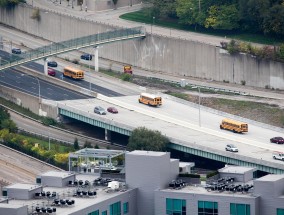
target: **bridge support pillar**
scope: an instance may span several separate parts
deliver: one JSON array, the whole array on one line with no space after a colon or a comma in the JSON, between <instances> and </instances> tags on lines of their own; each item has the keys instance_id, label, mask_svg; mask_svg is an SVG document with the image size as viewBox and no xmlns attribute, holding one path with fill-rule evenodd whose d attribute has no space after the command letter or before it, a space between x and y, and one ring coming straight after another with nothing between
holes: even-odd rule
<instances>
[{"instance_id":1,"label":"bridge support pillar","mask_svg":"<svg viewBox=\"0 0 284 215\"><path fill-rule=\"evenodd\" d=\"M98 54L98 47L95 47L94 50L94 54L95 62L94 60L95 66L94 64L95 68L95 72L98 72L99 70L99 64L98 59L99 61Z\"/></svg>"},{"instance_id":2,"label":"bridge support pillar","mask_svg":"<svg viewBox=\"0 0 284 215\"><path fill-rule=\"evenodd\" d=\"M105 139L106 141L110 141L111 139L111 131L106 129L105 130Z\"/></svg>"},{"instance_id":3,"label":"bridge support pillar","mask_svg":"<svg viewBox=\"0 0 284 215\"><path fill-rule=\"evenodd\" d=\"M48 64L47 66L48 59L46 58L42 59L44 60L44 73L47 77L48 73Z\"/></svg>"}]
</instances>

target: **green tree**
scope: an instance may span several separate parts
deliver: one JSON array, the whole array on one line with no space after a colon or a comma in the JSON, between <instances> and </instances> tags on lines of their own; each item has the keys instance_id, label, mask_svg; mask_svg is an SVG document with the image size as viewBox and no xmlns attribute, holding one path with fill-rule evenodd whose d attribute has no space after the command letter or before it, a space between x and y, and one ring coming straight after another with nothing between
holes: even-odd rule
<instances>
[{"instance_id":1,"label":"green tree","mask_svg":"<svg viewBox=\"0 0 284 215\"><path fill-rule=\"evenodd\" d=\"M4 128L8 129L10 133L11 132L13 133L17 131L17 127L15 123L11 120L10 119L6 119L2 121L1 122L1 127Z\"/></svg>"},{"instance_id":2,"label":"green tree","mask_svg":"<svg viewBox=\"0 0 284 215\"><path fill-rule=\"evenodd\" d=\"M217 29L230 30L239 28L239 16L237 7L236 3L231 5L226 5L218 6L214 5L209 8L209 16L206 18L205 25L206 28L211 27L215 29Z\"/></svg>"},{"instance_id":3,"label":"green tree","mask_svg":"<svg viewBox=\"0 0 284 215\"><path fill-rule=\"evenodd\" d=\"M22 2L23 3L26 1L24 0L0 0L0 7L12 7Z\"/></svg>"},{"instance_id":4,"label":"green tree","mask_svg":"<svg viewBox=\"0 0 284 215\"><path fill-rule=\"evenodd\" d=\"M78 140L79 139L75 138L73 146L75 150L76 150L80 149L79 145Z\"/></svg>"},{"instance_id":5,"label":"green tree","mask_svg":"<svg viewBox=\"0 0 284 215\"><path fill-rule=\"evenodd\" d=\"M1 126L1 122L3 122L5 120L10 119L10 115L7 110L2 107L0 107L0 130L2 127Z\"/></svg>"},{"instance_id":6,"label":"green tree","mask_svg":"<svg viewBox=\"0 0 284 215\"><path fill-rule=\"evenodd\" d=\"M92 144L90 142L86 141L85 142L83 148L93 148Z\"/></svg>"},{"instance_id":7,"label":"green tree","mask_svg":"<svg viewBox=\"0 0 284 215\"><path fill-rule=\"evenodd\" d=\"M138 150L157 151L163 151L166 149L169 142L169 139L163 135L162 135L160 131L156 131L150 130L144 127L140 127L133 130L128 142L127 149L131 151L134 150Z\"/></svg>"},{"instance_id":8,"label":"green tree","mask_svg":"<svg viewBox=\"0 0 284 215\"><path fill-rule=\"evenodd\" d=\"M280 36L284 36L284 4L282 5L275 5L269 9L269 11L265 14L263 22L263 29L264 33L270 33L275 34Z\"/></svg>"}]
</instances>

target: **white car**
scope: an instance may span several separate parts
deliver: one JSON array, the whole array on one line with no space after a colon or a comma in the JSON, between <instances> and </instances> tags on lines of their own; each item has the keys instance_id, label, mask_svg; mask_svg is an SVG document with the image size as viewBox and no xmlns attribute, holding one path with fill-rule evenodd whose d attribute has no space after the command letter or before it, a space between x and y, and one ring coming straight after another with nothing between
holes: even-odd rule
<instances>
[{"instance_id":1,"label":"white car","mask_svg":"<svg viewBox=\"0 0 284 215\"><path fill-rule=\"evenodd\" d=\"M227 146L226 144L225 150L228 151L234 152L238 152L238 148L232 144L228 144Z\"/></svg>"},{"instance_id":2,"label":"white car","mask_svg":"<svg viewBox=\"0 0 284 215\"><path fill-rule=\"evenodd\" d=\"M96 106L94 109L94 113L96 113L102 115L106 115L106 111L104 110L105 109L99 106Z\"/></svg>"},{"instance_id":3,"label":"white car","mask_svg":"<svg viewBox=\"0 0 284 215\"><path fill-rule=\"evenodd\" d=\"M273 152L273 153L272 155L273 159L277 160L275 159L280 160L284 161L284 153L282 152L275 152L277 151Z\"/></svg>"}]
</instances>

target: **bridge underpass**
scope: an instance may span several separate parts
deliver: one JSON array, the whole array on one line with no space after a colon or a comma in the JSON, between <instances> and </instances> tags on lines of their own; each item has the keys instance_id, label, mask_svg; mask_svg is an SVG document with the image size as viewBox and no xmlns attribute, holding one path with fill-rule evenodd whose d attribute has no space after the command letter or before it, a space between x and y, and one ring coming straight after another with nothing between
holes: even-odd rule
<instances>
[{"instance_id":1,"label":"bridge underpass","mask_svg":"<svg viewBox=\"0 0 284 215\"><path fill-rule=\"evenodd\" d=\"M284 174L284 165L260 159L253 158L238 154L233 154L229 153L228 155L222 151L213 149L213 148L198 144L196 142L192 142L179 139L176 139L169 137L170 141L171 141L170 148L178 151L195 155L220 162L242 166L256 167L258 170L275 174ZM89 112L84 114L82 111L78 111L70 107L65 106L60 104L58 107L58 113L63 116L78 120L89 124L95 126L105 129L106 139L111 138L111 131L116 132L125 135L130 136L132 131L135 127L130 126L125 123L127 122L116 122L113 120L111 120L94 116L94 114Z\"/></svg>"},{"instance_id":2,"label":"bridge underpass","mask_svg":"<svg viewBox=\"0 0 284 215\"><path fill-rule=\"evenodd\" d=\"M135 39L143 38L146 36L145 27L137 27L135 28L128 28L115 30L82 37L65 41L51 44L47 46L39 47L39 48L27 51L20 54L11 54L9 59L1 59L0 64L0 71L6 69L24 64L28 62L34 61L47 58L52 56L61 54L89 47L97 47L104 44L120 41ZM95 69L98 69L97 63L98 61L98 54L95 54ZM95 52L97 53L98 48Z\"/></svg>"}]
</instances>

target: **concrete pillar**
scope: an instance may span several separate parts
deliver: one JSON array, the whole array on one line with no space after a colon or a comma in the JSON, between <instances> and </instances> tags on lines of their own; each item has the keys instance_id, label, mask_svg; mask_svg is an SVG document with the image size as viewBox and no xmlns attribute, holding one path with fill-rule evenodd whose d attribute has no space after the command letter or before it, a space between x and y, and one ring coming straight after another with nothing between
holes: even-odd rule
<instances>
[{"instance_id":1,"label":"concrete pillar","mask_svg":"<svg viewBox=\"0 0 284 215\"><path fill-rule=\"evenodd\" d=\"M98 72L99 70L99 66L98 59L99 61L98 54L98 47L95 47L94 50L94 54L95 62L94 60L95 66L95 72Z\"/></svg>"},{"instance_id":2,"label":"concrete pillar","mask_svg":"<svg viewBox=\"0 0 284 215\"><path fill-rule=\"evenodd\" d=\"M106 141L110 141L111 139L111 131L106 129L105 130L105 139Z\"/></svg>"},{"instance_id":3,"label":"concrete pillar","mask_svg":"<svg viewBox=\"0 0 284 215\"><path fill-rule=\"evenodd\" d=\"M46 58L44 58L44 73L47 77L48 73L48 67L47 62L48 64L48 59Z\"/></svg>"}]
</instances>

